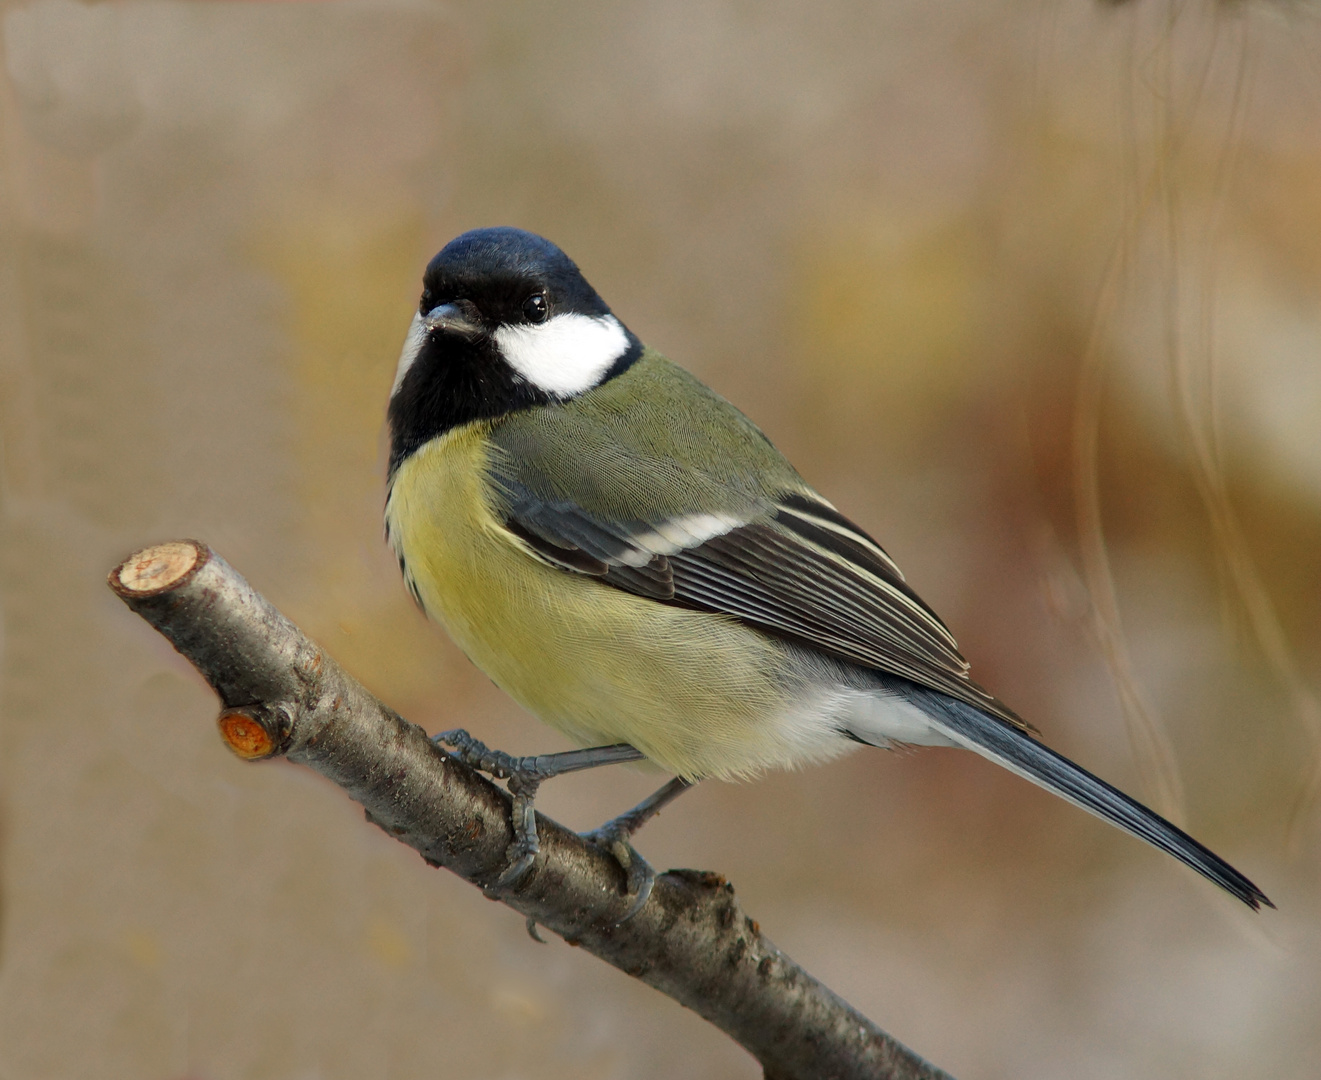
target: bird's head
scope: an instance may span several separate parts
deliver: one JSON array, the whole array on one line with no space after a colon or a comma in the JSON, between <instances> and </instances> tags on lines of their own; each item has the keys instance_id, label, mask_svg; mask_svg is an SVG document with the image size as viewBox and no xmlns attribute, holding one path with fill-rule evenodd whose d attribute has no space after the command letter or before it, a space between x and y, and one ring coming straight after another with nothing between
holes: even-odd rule
<instances>
[{"instance_id":1,"label":"bird's head","mask_svg":"<svg viewBox=\"0 0 1321 1080\"><path fill-rule=\"evenodd\" d=\"M392 465L435 435L470 420L495 418L514 410L566 400L587 391L625 369L641 353L641 344L618 320L568 256L548 240L517 228L500 227L471 230L451 241L427 264L421 296L401 354L390 401Z\"/></svg>"}]
</instances>

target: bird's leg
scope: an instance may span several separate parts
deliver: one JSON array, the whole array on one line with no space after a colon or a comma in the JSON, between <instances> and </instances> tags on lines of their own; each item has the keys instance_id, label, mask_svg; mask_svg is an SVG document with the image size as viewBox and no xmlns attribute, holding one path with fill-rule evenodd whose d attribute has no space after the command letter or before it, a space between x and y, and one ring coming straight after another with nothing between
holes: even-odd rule
<instances>
[{"instance_id":1,"label":"bird's leg","mask_svg":"<svg viewBox=\"0 0 1321 1080\"><path fill-rule=\"evenodd\" d=\"M628 744L617 744L558 753L518 757L490 749L461 728L437 734L432 740L452 748L456 757L471 767L499 779L505 779L513 800L511 815L514 837L507 850L508 864L496 882L496 888L508 888L518 883L530 869L539 850L534 807L535 796L541 782L556 776L609 764L640 760L644 755ZM645 816L633 828L640 826Z\"/></svg>"},{"instance_id":2,"label":"bird's leg","mask_svg":"<svg viewBox=\"0 0 1321 1080\"><path fill-rule=\"evenodd\" d=\"M632 835L678 796L696 783L677 776L630 810L607 822L595 830L581 835L586 839L602 847L612 855L625 871L627 893L636 898L628 911L620 920L621 924L639 911L651 894L656 875L651 866L639 855L630 842Z\"/></svg>"}]
</instances>

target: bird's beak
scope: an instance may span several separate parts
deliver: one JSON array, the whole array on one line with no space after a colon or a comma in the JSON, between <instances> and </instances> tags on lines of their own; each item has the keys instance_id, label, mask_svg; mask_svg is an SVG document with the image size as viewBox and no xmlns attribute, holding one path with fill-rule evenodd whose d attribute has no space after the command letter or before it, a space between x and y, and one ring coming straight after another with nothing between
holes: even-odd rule
<instances>
[{"instance_id":1,"label":"bird's beak","mask_svg":"<svg viewBox=\"0 0 1321 1080\"><path fill-rule=\"evenodd\" d=\"M485 333L485 328L481 321L473 304L460 302L443 304L434 308L424 316L422 322L428 334L442 333L455 335L472 341Z\"/></svg>"}]
</instances>

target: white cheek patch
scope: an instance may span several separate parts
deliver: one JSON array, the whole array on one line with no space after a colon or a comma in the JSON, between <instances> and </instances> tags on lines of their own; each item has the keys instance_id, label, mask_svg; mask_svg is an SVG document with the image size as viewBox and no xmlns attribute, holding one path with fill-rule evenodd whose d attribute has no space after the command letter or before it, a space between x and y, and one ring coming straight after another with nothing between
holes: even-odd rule
<instances>
[{"instance_id":1,"label":"white cheek patch","mask_svg":"<svg viewBox=\"0 0 1321 1080\"><path fill-rule=\"evenodd\" d=\"M629 349L629 339L622 325L612 316L588 316L572 312L553 317L544 323L536 325L501 326L493 336L506 362L530 383L548 393L563 397L581 393L597 385L604 374Z\"/></svg>"},{"instance_id":2,"label":"white cheek patch","mask_svg":"<svg viewBox=\"0 0 1321 1080\"><path fill-rule=\"evenodd\" d=\"M407 373L416 359L426 339L427 331L422 314L416 313L411 323L398 361L396 375L391 390L391 398L398 391Z\"/></svg>"}]
</instances>

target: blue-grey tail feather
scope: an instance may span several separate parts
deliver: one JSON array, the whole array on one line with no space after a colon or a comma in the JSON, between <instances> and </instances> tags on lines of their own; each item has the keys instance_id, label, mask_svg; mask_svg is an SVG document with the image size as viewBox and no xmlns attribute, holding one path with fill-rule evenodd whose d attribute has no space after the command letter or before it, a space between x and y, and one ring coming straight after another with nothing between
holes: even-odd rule
<instances>
[{"instance_id":1,"label":"blue-grey tail feather","mask_svg":"<svg viewBox=\"0 0 1321 1080\"><path fill-rule=\"evenodd\" d=\"M1274 905L1254 883L1193 838L1151 810L1024 733L962 701L904 680L887 681L893 690L926 713L949 737L1175 857L1254 909Z\"/></svg>"}]
</instances>

